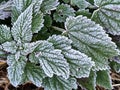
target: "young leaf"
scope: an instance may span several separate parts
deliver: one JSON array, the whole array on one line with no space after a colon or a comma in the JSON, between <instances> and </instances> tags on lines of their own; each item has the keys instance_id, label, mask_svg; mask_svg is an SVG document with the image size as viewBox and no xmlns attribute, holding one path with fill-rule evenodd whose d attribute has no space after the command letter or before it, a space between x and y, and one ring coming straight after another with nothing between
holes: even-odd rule
<instances>
[{"instance_id":1,"label":"young leaf","mask_svg":"<svg viewBox=\"0 0 120 90\"><path fill-rule=\"evenodd\" d=\"M97 75L96 83L101 86L105 88L106 89L112 90L113 89L112 85L112 81L111 80L109 71L99 71L98 70Z\"/></svg>"},{"instance_id":2,"label":"young leaf","mask_svg":"<svg viewBox=\"0 0 120 90\"><path fill-rule=\"evenodd\" d=\"M18 41L19 40L22 42L30 42L32 38L31 24L32 22L32 11L33 5L30 5L24 12L20 14L20 15L14 24L11 31L13 36L14 40Z\"/></svg>"},{"instance_id":3,"label":"young leaf","mask_svg":"<svg viewBox=\"0 0 120 90\"><path fill-rule=\"evenodd\" d=\"M23 44L23 49L21 53L23 55L27 55L33 52L37 46L38 46L40 42L38 40L37 42L27 43Z\"/></svg>"},{"instance_id":4,"label":"young leaf","mask_svg":"<svg viewBox=\"0 0 120 90\"><path fill-rule=\"evenodd\" d=\"M11 35L10 28L8 28L8 27L4 25L0 25L0 44L1 44L7 41L11 41L12 39Z\"/></svg>"},{"instance_id":5,"label":"young leaf","mask_svg":"<svg viewBox=\"0 0 120 90\"><path fill-rule=\"evenodd\" d=\"M95 70L103 70L108 69L108 63L107 59L114 56L118 55L118 49L117 51L115 43L112 42L110 37L108 37L108 36L105 32L102 27L97 24L89 19L85 18L87 17L80 16L76 16L78 17L71 17L67 18L65 25L66 31L68 33L69 37L73 42L73 46L80 50L82 52L86 54L90 57L92 57L92 59L95 63L94 71Z\"/></svg>"},{"instance_id":6,"label":"young leaf","mask_svg":"<svg viewBox=\"0 0 120 90\"><path fill-rule=\"evenodd\" d=\"M70 16L75 16L74 12L76 11L71 7L69 6L71 5L66 4L62 4L58 6L56 10L56 12L55 12L53 17L55 18L53 19L57 21L55 22L65 22L66 18Z\"/></svg>"},{"instance_id":7,"label":"young leaf","mask_svg":"<svg viewBox=\"0 0 120 90\"><path fill-rule=\"evenodd\" d=\"M9 17L11 16L11 12L12 0L7 1L9 2L2 2L0 5L0 19L4 20Z\"/></svg>"},{"instance_id":8,"label":"young leaf","mask_svg":"<svg viewBox=\"0 0 120 90\"><path fill-rule=\"evenodd\" d=\"M27 63L26 68L25 66L23 77L23 81L26 81L24 82L30 81L37 86L40 87L42 83L42 79L45 78L46 74L45 76L43 69L42 71L41 67L37 66L36 65L31 63Z\"/></svg>"},{"instance_id":9,"label":"young leaf","mask_svg":"<svg viewBox=\"0 0 120 90\"><path fill-rule=\"evenodd\" d=\"M46 14L50 14L51 10L55 10L56 8L59 4L58 0L44 0L42 4L41 5L41 11Z\"/></svg>"},{"instance_id":10,"label":"young leaf","mask_svg":"<svg viewBox=\"0 0 120 90\"><path fill-rule=\"evenodd\" d=\"M68 90L77 89L76 79L75 78L71 78L67 79L67 80L61 77L55 76L51 78L45 78L43 81L43 85L45 89L46 90Z\"/></svg>"},{"instance_id":11,"label":"young leaf","mask_svg":"<svg viewBox=\"0 0 120 90\"><path fill-rule=\"evenodd\" d=\"M7 62L9 66L7 69L8 73L8 77L10 81L11 84L16 87L18 85L19 85L22 79L22 75L24 72L24 70L26 63L27 58L24 56L20 56L18 60L15 59L15 55L9 55L7 58Z\"/></svg>"},{"instance_id":12,"label":"young leaf","mask_svg":"<svg viewBox=\"0 0 120 90\"><path fill-rule=\"evenodd\" d=\"M115 35L120 35L120 1L118 0L93 0L95 1L95 5L99 8L93 13L93 18L92 16L93 20L94 20L100 24L104 27L107 28L109 33Z\"/></svg>"},{"instance_id":13,"label":"young leaf","mask_svg":"<svg viewBox=\"0 0 120 90\"><path fill-rule=\"evenodd\" d=\"M94 64L95 63L91 61L91 58L87 57L85 54L81 53L78 51L71 48L72 41L66 37L64 36L56 35L58 36L54 35L51 37L49 37L48 41L52 43L54 44L52 45L56 48L54 49L58 49L62 50L62 53L67 60L67 61L69 64L70 68L70 72L72 76L76 76L78 78L84 77L88 77L90 72L90 70Z\"/></svg>"},{"instance_id":14,"label":"young leaf","mask_svg":"<svg viewBox=\"0 0 120 90\"><path fill-rule=\"evenodd\" d=\"M97 90L95 89L96 85L96 76L97 78L96 72L91 71L89 78L87 78L79 79L78 82L80 85L81 86L84 88L86 88L88 90Z\"/></svg>"},{"instance_id":15,"label":"young leaf","mask_svg":"<svg viewBox=\"0 0 120 90\"><path fill-rule=\"evenodd\" d=\"M3 50L5 51L13 54L16 53L18 47L16 46L16 42L14 41L10 41L12 42L6 42L2 44Z\"/></svg>"},{"instance_id":16,"label":"young leaf","mask_svg":"<svg viewBox=\"0 0 120 90\"><path fill-rule=\"evenodd\" d=\"M37 48L35 49L34 53L35 57L39 59L39 62L42 68L47 76L52 77L54 73L55 74L59 76L63 76L64 78L68 78L69 76L69 68L68 64L64 58L64 56L62 55L60 50L54 49L54 48L51 43L50 43L46 41L41 41L41 42Z\"/></svg>"}]
</instances>

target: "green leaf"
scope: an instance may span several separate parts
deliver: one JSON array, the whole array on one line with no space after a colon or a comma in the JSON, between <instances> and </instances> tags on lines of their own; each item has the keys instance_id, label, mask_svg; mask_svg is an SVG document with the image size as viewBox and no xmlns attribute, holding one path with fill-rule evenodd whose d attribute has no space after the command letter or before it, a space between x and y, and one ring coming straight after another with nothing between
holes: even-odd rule
<instances>
[{"instance_id":1,"label":"green leaf","mask_svg":"<svg viewBox=\"0 0 120 90\"><path fill-rule=\"evenodd\" d=\"M5 51L3 51L3 48L0 44L0 58L6 58L7 56Z\"/></svg>"},{"instance_id":2,"label":"green leaf","mask_svg":"<svg viewBox=\"0 0 120 90\"><path fill-rule=\"evenodd\" d=\"M50 14L51 12L51 10L55 10L56 8L59 4L58 0L44 0L42 4L41 5L41 11L46 14Z\"/></svg>"},{"instance_id":3,"label":"green leaf","mask_svg":"<svg viewBox=\"0 0 120 90\"><path fill-rule=\"evenodd\" d=\"M32 32L34 33L38 33L38 30L39 32L44 25L42 24L44 23L43 14L39 11L38 13L34 13L33 15L32 22Z\"/></svg>"},{"instance_id":4,"label":"green leaf","mask_svg":"<svg viewBox=\"0 0 120 90\"><path fill-rule=\"evenodd\" d=\"M52 17L49 15L45 15L44 18L45 22L44 20L44 25L47 27L51 27L53 20L52 22ZM44 32L44 31L43 30L43 32Z\"/></svg>"},{"instance_id":5,"label":"green leaf","mask_svg":"<svg viewBox=\"0 0 120 90\"><path fill-rule=\"evenodd\" d=\"M88 57L84 54L78 51L71 48L72 41L66 37L65 36L57 35L58 36L54 35L51 37L49 37L48 41L52 43L53 43L53 45L55 48L56 49L62 50L62 53L67 60L68 64L69 63L71 75L74 76L76 76L78 78L85 77L89 77L90 70L94 64L95 63L90 60L92 59Z\"/></svg>"},{"instance_id":6,"label":"green leaf","mask_svg":"<svg viewBox=\"0 0 120 90\"><path fill-rule=\"evenodd\" d=\"M88 90L97 90L95 89L96 85L96 76L97 78L96 72L91 71L89 78L78 79L78 82L80 85L81 86L84 88L86 88Z\"/></svg>"},{"instance_id":7,"label":"green leaf","mask_svg":"<svg viewBox=\"0 0 120 90\"><path fill-rule=\"evenodd\" d=\"M55 77L49 78L45 78L43 81L43 85L45 89L46 90L68 90L77 89L76 79L75 78L71 78L67 79L67 80L61 77L53 76Z\"/></svg>"},{"instance_id":8,"label":"green leaf","mask_svg":"<svg viewBox=\"0 0 120 90\"><path fill-rule=\"evenodd\" d=\"M93 15L92 19L96 21L96 22L100 24L105 28L107 28L108 33L115 35L120 35L120 1L118 0L95 0L95 4L98 8L93 14Z\"/></svg>"},{"instance_id":9,"label":"green leaf","mask_svg":"<svg viewBox=\"0 0 120 90\"><path fill-rule=\"evenodd\" d=\"M0 44L1 44L7 41L11 41L12 39L11 35L10 28L8 28L8 27L4 25L0 25Z\"/></svg>"},{"instance_id":10,"label":"green leaf","mask_svg":"<svg viewBox=\"0 0 120 90\"><path fill-rule=\"evenodd\" d=\"M100 86L104 87L106 89L112 90L113 89L112 84L112 83L109 71L99 71L98 70L97 75L96 83Z\"/></svg>"},{"instance_id":11,"label":"green leaf","mask_svg":"<svg viewBox=\"0 0 120 90\"><path fill-rule=\"evenodd\" d=\"M24 56L20 56L16 61L15 56L16 55L9 55L7 58L7 62L9 66L7 69L8 73L8 77L10 81L11 84L16 87L18 85L19 85L22 79L22 75L24 72L24 70L26 63L27 58Z\"/></svg>"},{"instance_id":12,"label":"green leaf","mask_svg":"<svg viewBox=\"0 0 120 90\"><path fill-rule=\"evenodd\" d=\"M108 58L115 56L119 55L118 54L118 49L117 51L115 43L112 42L110 37L108 37L108 36L105 32L102 27L97 24L89 19L85 18L87 17L80 16L76 16L78 17L71 17L67 18L65 25L66 31L68 33L69 37L73 42L73 46L77 48L80 51L84 53L90 57L92 57L92 59L95 63L95 67L92 69L97 70L104 70L109 68L108 65Z\"/></svg>"},{"instance_id":13,"label":"green leaf","mask_svg":"<svg viewBox=\"0 0 120 90\"><path fill-rule=\"evenodd\" d=\"M36 48L34 52L35 56L35 57L39 59L39 62L42 68L47 76L51 77L55 74L59 76L63 76L64 78L68 78L69 76L69 68L68 64L64 58L65 57L61 54L61 50L54 49L54 48L51 43L50 43L46 41L41 41L41 42L37 48Z\"/></svg>"},{"instance_id":14,"label":"green leaf","mask_svg":"<svg viewBox=\"0 0 120 90\"><path fill-rule=\"evenodd\" d=\"M37 46L38 46L40 42L39 41L35 41L37 42L27 43L23 44L23 49L21 53L23 55L27 55L33 52Z\"/></svg>"},{"instance_id":15,"label":"green leaf","mask_svg":"<svg viewBox=\"0 0 120 90\"><path fill-rule=\"evenodd\" d=\"M41 67L37 66L36 65L31 63L27 63L26 68L25 66L23 77L23 81L28 82L26 81L30 81L34 84L39 87L41 87L42 81L44 77L45 79L46 74L45 76L43 69L42 71Z\"/></svg>"},{"instance_id":16,"label":"green leaf","mask_svg":"<svg viewBox=\"0 0 120 90\"><path fill-rule=\"evenodd\" d=\"M65 4L60 4L62 5L58 5L58 6L55 13L54 12L54 16L53 16L55 21L58 22L65 22L66 18L70 16L75 16L74 12L76 11L71 7L69 6L71 5Z\"/></svg>"},{"instance_id":17,"label":"green leaf","mask_svg":"<svg viewBox=\"0 0 120 90\"><path fill-rule=\"evenodd\" d=\"M32 11L33 5L30 5L24 12L20 14L20 15L14 24L11 31L13 36L14 40L24 42L30 42L32 38L31 24L32 22Z\"/></svg>"},{"instance_id":18,"label":"green leaf","mask_svg":"<svg viewBox=\"0 0 120 90\"><path fill-rule=\"evenodd\" d=\"M74 5L75 5L81 9L84 9L89 6L89 3L85 0L71 0L71 4Z\"/></svg>"},{"instance_id":19,"label":"green leaf","mask_svg":"<svg viewBox=\"0 0 120 90\"><path fill-rule=\"evenodd\" d=\"M16 53L18 47L16 46L16 42L14 41L10 41L12 42L6 42L2 44L3 50L5 51L13 54Z\"/></svg>"}]
</instances>

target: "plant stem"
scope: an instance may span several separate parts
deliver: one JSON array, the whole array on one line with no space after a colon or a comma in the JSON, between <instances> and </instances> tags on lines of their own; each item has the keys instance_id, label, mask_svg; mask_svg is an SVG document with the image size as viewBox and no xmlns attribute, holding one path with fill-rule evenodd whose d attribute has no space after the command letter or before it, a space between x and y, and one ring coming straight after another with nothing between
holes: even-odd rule
<instances>
[{"instance_id":1,"label":"plant stem","mask_svg":"<svg viewBox=\"0 0 120 90\"><path fill-rule=\"evenodd\" d=\"M52 28L63 33L63 32L67 30L54 26L52 26Z\"/></svg>"}]
</instances>

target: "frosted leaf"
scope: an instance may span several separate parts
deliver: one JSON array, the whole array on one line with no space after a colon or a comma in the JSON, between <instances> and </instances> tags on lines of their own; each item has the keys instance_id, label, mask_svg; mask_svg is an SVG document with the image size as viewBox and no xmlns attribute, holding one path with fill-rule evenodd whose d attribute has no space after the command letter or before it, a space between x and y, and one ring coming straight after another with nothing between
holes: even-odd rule
<instances>
[{"instance_id":1,"label":"frosted leaf","mask_svg":"<svg viewBox=\"0 0 120 90\"><path fill-rule=\"evenodd\" d=\"M31 53L29 56L30 63L31 62L37 64L39 63L39 57L38 59L35 55L35 53Z\"/></svg>"},{"instance_id":2,"label":"frosted leaf","mask_svg":"<svg viewBox=\"0 0 120 90\"><path fill-rule=\"evenodd\" d=\"M18 41L19 40L23 42L30 42L32 38L31 24L32 22L32 11L33 5L30 5L24 12L20 14L20 15L14 24L11 31L13 36L14 40Z\"/></svg>"},{"instance_id":3,"label":"frosted leaf","mask_svg":"<svg viewBox=\"0 0 120 90\"><path fill-rule=\"evenodd\" d=\"M97 77L96 81L97 85L104 87L106 89L112 90L113 89L112 84L112 83L109 71L98 71L97 73Z\"/></svg>"},{"instance_id":4,"label":"frosted leaf","mask_svg":"<svg viewBox=\"0 0 120 90\"><path fill-rule=\"evenodd\" d=\"M50 14L51 10L55 10L56 8L59 4L58 0L44 0L42 4L41 5L41 11L46 14Z\"/></svg>"},{"instance_id":5,"label":"frosted leaf","mask_svg":"<svg viewBox=\"0 0 120 90\"><path fill-rule=\"evenodd\" d=\"M10 53L16 53L18 47L16 46L16 42L14 41L10 41L12 42L6 42L2 44L3 50Z\"/></svg>"},{"instance_id":6,"label":"frosted leaf","mask_svg":"<svg viewBox=\"0 0 120 90\"><path fill-rule=\"evenodd\" d=\"M68 90L77 89L77 85L76 80L75 78L71 78L67 79L67 80L61 77L53 76L55 77L49 78L45 78L43 81L43 85L45 90Z\"/></svg>"},{"instance_id":7,"label":"frosted leaf","mask_svg":"<svg viewBox=\"0 0 120 90\"><path fill-rule=\"evenodd\" d=\"M43 77L44 79L46 75L45 76L43 69L42 71L41 67L37 66L36 65L31 63L27 63L26 68L25 66L23 77L23 81L27 82L30 81L34 84L39 87L41 87L42 81ZM26 81L26 79L27 79L27 80Z\"/></svg>"},{"instance_id":8,"label":"frosted leaf","mask_svg":"<svg viewBox=\"0 0 120 90\"><path fill-rule=\"evenodd\" d=\"M70 16L75 16L75 12L74 14L75 10L71 7L69 6L71 5L65 4L61 4L60 6L59 4L56 10L56 12L55 12L53 17L55 18L53 19L57 21L55 22L65 22L66 18Z\"/></svg>"},{"instance_id":9,"label":"frosted leaf","mask_svg":"<svg viewBox=\"0 0 120 90\"><path fill-rule=\"evenodd\" d=\"M90 57L92 57L92 59L95 63L95 67L92 69L97 70L104 70L109 68L108 63L108 58L115 56L119 55L118 54L118 49L117 51L115 43L112 42L110 37L108 37L108 36L105 32L102 27L97 24L89 19L85 18L87 17L80 16L76 16L78 17L71 17L67 18L65 25L66 31L68 33L69 37L73 42L73 46L77 48L78 50L79 48L79 51L84 53Z\"/></svg>"},{"instance_id":10,"label":"frosted leaf","mask_svg":"<svg viewBox=\"0 0 120 90\"><path fill-rule=\"evenodd\" d=\"M71 75L76 77L79 78L84 77L88 77L91 69L94 64L95 63L90 60L92 59L88 57L84 54L78 51L71 48L71 45L72 41L66 37L65 36L57 35L58 36L54 35L51 37L49 37L48 41L52 43L54 44L52 45L56 48L54 49L58 49L62 50L62 53L67 60L67 63L68 61L70 67L70 71Z\"/></svg>"},{"instance_id":11,"label":"frosted leaf","mask_svg":"<svg viewBox=\"0 0 120 90\"><path fill-rule=\"evenodd\" d=\"M32 22L32 32L34 33L38 33L38 30L39 32L44 25L42 24L44 23L43 14L39 11L38 13L34 13L33 15Z\"/></svg>"},{"instance_id":12,"label":"frosted leaf","mask_svg":"<svg viewBox=\"0 0 120 90\"><path fill-rule=\"evenodd\" d=\"M96 72L91 71L89 78L85 78L79 79L78 80L79 85L83 87L81 88L85 88L85 90L96 90L95 86L96 88L96 76L97 78Z\"/></svg>"},{"instance_id":13,"label":"frosted leaf","mask_svg":"<svg viewBox=\"0 0 120 90\"><path fill-rule=\"evenodd\" d=\"M7 69L8 73L8 77L10 81L11 84L16 87L18 85L19 85L22 79L22 74L24 73L24 69L26 64L25 60L26 62L27 58L23 56L20 57L19 60L15 60L15 56L13 55L9 55L7 58L7 62L9 65L9 67Z\"/></svg>"},{"instance_id":14,"label":"frosted leaf","mask_svg":"<svg viewBox=\"0 0 120 90\"><path fill-rule=\"evenodd\" d=\"M89 2L88 4L87 0L71 0L71 4L74 5L75 5L81 9L84 9L88 7L89 6Z\"/></svg>"},{"instance_id":15,"label":"frosted leaf","mask_svg":"<svg viewBox=\"0 0 120 90\"><path fill-rule=\"evenodd\" d=\"M12 39L11 35L10 28L4 25L0 25L0 44L6 42L7 41L11 41Z\"/></svg>"},{"instance_id":16,"label":"frosted leaf","mask_svg":"<svg viewBox=\"0 0 120 90\"><path fill-rule=\"evenodd\" d=\"M47 76L51 77L55 74L59 76L63 76L64 78L68 78L69 76L69 66L65 59L64 60L64 56L61 54L61 50L54 49L54 48L51 43L50 43L46 41L41 41L41 42L37 48L35 49L34 53L35 57L39 59L39 62L42 68Z\"/></svg>"},{"instance_id":17,"label":"frosted leaf","mask_svg":"<svg viewBox=\"0 0 120 90\"><path fill-rule=\"evenodd\" d=\"M92 19L103 26L105 28L107 28L108 33L115 35L120 35L120 0L95 0L95 4L98 8L94 13Z\"/></svg>"},{"instance_id":18,"label":"frosted leaf","mask_svg":"<svg viewBox=\"0 0 120 90\"><path fill-rule=\"evenodd\" d=\"M32 53L39 44L41 42L37 41L36 42L28 43L23 44L23 49L21 53L23 55L29 55L27 54Z\"/></svg>"},{"instance_id":19,"label":"frosted leaf","mask_svg":"<svg viewBox=\"0 0 120 90\"><path fill-rule=\"evenodd\" d=\"M9 2L4 2L0 3L0 19L4 20L9 17L11 16L11 12L12 0L7 1Z\"/></svg>"}]
</instances>

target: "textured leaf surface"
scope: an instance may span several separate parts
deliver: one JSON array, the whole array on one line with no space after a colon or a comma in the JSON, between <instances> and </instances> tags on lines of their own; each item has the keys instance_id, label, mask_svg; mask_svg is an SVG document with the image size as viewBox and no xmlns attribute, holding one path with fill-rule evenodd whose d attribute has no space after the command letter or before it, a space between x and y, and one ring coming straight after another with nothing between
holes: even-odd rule
<instances>
[{"instance_id":1,"label":"textured leaf surface","mask_svg":"<svg viewBox=\"0 0 120 90\"><path fill-rule=\"evenodd\" d=\"M44 25L43 26L44 19L43 18L43 14L39 11L38 13L34 13L33 15L32 22L32 32L35 33L39 33L37 32L41 30L41 29Z\"/></svg>"},{"instance_id":2,"label":"textured leaf surface","mask_svg":"<svg viewBox=\"0 0 120 90\"><path fill-rule=\"evenodd\" d=\"M36 56L39 60L39 62L42 68L47 76L52 77L53 75L54 74L55 74L59 76L63 76L64 78L68 78L69 76L69 68L68 64L64 58L64 56L62 55L60 50L54 49L54 48L51 43L50 43L46 41L41 41L41 42L37 48L36 47L34 54L35 54L35 58Z\"/></svg>"},{"instance_id":3,"label":"textured leaf surface","mask_svg":"<svg viewBox=\"0 0 120 90\"><path fill-rule=\"evenodd\" d=\"M7 62L9 66L7 69L8 73L8 77L10 81L11 84L16 87L18 85L19 85L22 79L22 75L24 72L24 68L26 64L26 62L24 62L28 59L27 58L23 56L22 56L18 58L20 59L16 60L14 55L9 55L7 58Z\"/></svg>"},{"instance_id":4,"label":"textured leaf surface","mask_svg":"<svg viewBox=\"0 0 120 90\"><path fill-rule=\"evenodd\" d=\"M39 44L41 42L37 41L36 42L28 43L23 44L23 49L21 53L21 54L25 55L29 55L27 54L32 53Z\"/></svg>"},{"instance_id":5,"label":"textured leaf surface","mask_svg":"<svg viewBox=\"0 0 120 90\"><path fill-rule=\"evenodd\" d=\"M31 25L32 21L32 11L33 5L30 5L24 12L20 14L20 15L14 24L11 31L13 36L14 40L19 41L19 40L23 42L27 42L31 41L32 37Z\"/></svg>"},{"instance_id":6,"label":"textured leaf surface","mask_svg":"<svg viewBox=\"0 0 120 90\"><path fill-rule=\"evenodd\" d=\"M9 2L4 2L0 3L0 19L4 20L9 17L11 16L11 12L12 0L7 1Z\"/></svg>"},{"instance_id":7,"label":"textured leaf surface","mask_svg":"<svg viewBox=\"0 0 120 90\"><path fill-rule=\"evenodd\" d=\"M71 4L74 5L75 5L81 9L86 9L84 8L88 7L89 3L85 0L71 0Z\"/></svg>"},{"instance_id":8,"label":"textured leaf surface","mask_svg":"<svg viewBox=\"0 0 120 90\"><path fill-rule=\"evenodd\" d=\"M78 82L82 87L87 89L88 90L97 90L95 89L96 85L96 76L97 78L96 72L91 71L89 78L87 78L79 79Z\"/></svg>"},{"instance_id":9,"label":"textured leaf surface","mask_svg":"<svg viewBox=\"0 0 120 90\"><path fill-rule=\"evenodd\" d=\"M88 77L90 72L90 70L94 64L91 60L91 58L87 57L85 54L81 53L78 51L71 48L72 41L66 37L65 36L57 35L58 36L54 35L51 37L49 37L48 41L54 44L52 45L57 49L63 50L62 51L62 53L67 60L68 64L69 63L71 75L74 76L76 76L78 78L84 77Z\"/></svg>"},{"instance_id":10,"label":"textured leaf surface","mask_svg":"<svg viewBox=\"0 0 120 90\"><path fill-rule=\"evenodd\" d=\"M97 75L96 83L100 86L104 87L106 89L112 90L113 89L112 85L112 81L111 80L109 71L99 71L98 70Z\"/></svg>"},{"instance_id":11,"label":"textured leaf surface","mask_svg":"<svg viewBox=\"0 0 120 90\"><path fill-rule=\"evenodd\" d=\"M12 41L10 42L6 42L2 44L2 46L4 50L5 51L11 53L16 53L17 49L16 42Z\"/></svg>"},{"instance_id":12,"label":"textured leaf surface","mask_svg":"<svg viewBox=\"0 0 120 90\"><path fill-rule=\"evenodd\" d=\"M25 82L28 81L30 81L37 86L40 87L42 83L42 79L45 78L46 75L45 75L43 70L38 66L36 66L36 65L31 63L27 63L26 68L25 66L23 77Z\"/></svg>"},{"instance_id":13,"label":"textured leaf surface","mask_svg":"<svg viewBox=\"0 0 120 90\"><path fill-rule=\"evenodd\" d=\"M12 39L11 35L10 28L4 25L0 25L0 44L6 42L7 41L11 41Z\"/></svg>"},{"instance_id":14,"label":"textured leaf surface","mask_svg":"<svg viewBox=\"0 0 120 90\"><path fill-rule=\"evenodd\" d=\"M95 0L95 4L98 6L98 10L95 11L93 17L94 20L99 23L104 27L108 29L107 31L112 34L115 35L120 35L120 1L118 0Z\"/></svg>"},{"instance_id":15,"label":"textured leaf surface","mask_svg":"<svg viewBox=\"0 0 120 90\"><path fill-rule=\"evenodd\" d=\"M67 80L61 77L53 76L55 77L49 78L45 78L43 81L43 85L45 89L46 90L68 90L77 89L76 79L75 78L71 78L67 79Z\"/></svg>"},{"instance_id":16,"label":"textured leaf surface","mask_svg":"<svg viewBox=\"0 0 120 90\"><path fill-rule=\"evenodd\" d=\"M52 10L55 10L56 8L59 4L58 0L44 0L42 4L41 5L41 11L46 14L50 14L51 9Z\"/></svg>"},{"instance_id":17,"label":"textured leaf surface","mask_svg":"<svg viewBox=\"0 0 120 90\"><path fill-rule=\"evenodd\" d=\"M55 13L54 14L54 20L56 20L56 22L65 22L66 18L70 16L75 16L74 12L76 11L71 7L69 6L71 5L66 4L62 4L58 6Z\"/></svg>"},{"instance_id":18,"label":"textured leaf surface","mask_svg":"<svg viewBox=\"0 0 120 90\"><path fill-rule=\"evenodd\" d=\"M85 18L87 17L78 16L76 17L71 17L67 18L65 25L66 31L68 33L69 37L73 42L73 46L80 50L82 52L86 54L91 57L92 57L92 59L95 63L94 71L95 70L101 70L108 69L108 63L107 59L110 57L112 57L118 55L118 49L117 51L115 43L112 42L110 37L108 37L108 36L105 32L102 27L97 24L89 19Z\"/></svg>"}]
</instances>

